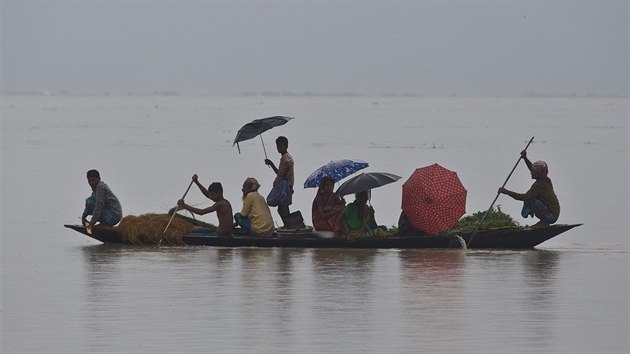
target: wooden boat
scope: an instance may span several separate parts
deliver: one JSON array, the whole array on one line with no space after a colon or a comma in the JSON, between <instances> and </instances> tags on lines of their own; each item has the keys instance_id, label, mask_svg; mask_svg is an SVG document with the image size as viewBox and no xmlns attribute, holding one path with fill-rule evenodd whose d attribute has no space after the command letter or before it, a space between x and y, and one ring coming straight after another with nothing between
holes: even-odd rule
<instances>
[{"instance_id":1,"label":"wooden boat","mask_svg":"<svg viewBox=\"0 0 630 354\"><path fill-rule=\"evenodd\" d=\"M502 228L480 231L474 236L472 243L468 243L473 234L464 234L457 236L444 234L440 235L403 235L380 238L358 239L351 241L339 238L333 238L323 233L315 232L311 229L293 230L278 230L273 237L254 237L242 235L236 235L229 237L221 237L198 233L192 233L183 236L183 242L188 245L198 245L232 247L278 247L301 248L397 248L401 249L418 248L462 248L462 238L468 245L468 248L481 249L530 249L562 233L583 224L560 224L539 228L522 227L518 228ZM101 242L123 244L128 243L120 232L114 228L108 227L95 227L90 235L83 225L64 225L67 227Z\"/></svg>"}]
</instances>

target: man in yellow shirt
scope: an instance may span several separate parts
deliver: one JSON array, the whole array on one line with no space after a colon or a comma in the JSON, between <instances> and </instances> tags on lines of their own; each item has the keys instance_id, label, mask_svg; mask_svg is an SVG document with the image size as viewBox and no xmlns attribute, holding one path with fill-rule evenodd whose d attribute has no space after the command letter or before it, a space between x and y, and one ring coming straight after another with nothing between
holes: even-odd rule
<instances>
[{"instance_id":1,"label":"man in yellow shirt","mask_svg":"<svg viewBox=\"0 0 630 354\"><path fill-rule=\"evenodd\" d=\"M245 180L242 187L243 197L243 206L241 212L234 215L235 222L234 227L239 226L251 236L271 236L275 230L273 221L270 210L264 197L258 193L260 185L255 178L250 177Z\"/></svg>"}]
</instances>

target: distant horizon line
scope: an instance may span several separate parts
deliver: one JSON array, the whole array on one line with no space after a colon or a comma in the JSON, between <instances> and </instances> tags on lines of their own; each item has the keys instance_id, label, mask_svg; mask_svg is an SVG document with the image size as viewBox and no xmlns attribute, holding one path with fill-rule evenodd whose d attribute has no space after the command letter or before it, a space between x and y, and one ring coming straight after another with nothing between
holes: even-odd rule
<instances>
[{"instance_id":1,"label":"distant horizon line","mask_svg":"<svg viewBox=\"0 0 630 354\"><path fill-rule=\"evenodd\" d=\"M297 93L293 92L276 92L272 91L256 92L245 92L238 94L182 94L176 91L155 91L151 93L137 93L133 92L123 93L112 93L106 91L102 93L73 93L66 90L52 91L10 91L0 90L0 96L72 96L95 97L399 97L403 98L408 97L475 97L538 97L545 98L564 97L587 98L591 97L596 98L628 98L628 94L608 94L588 93L552 94L538 93L533 91L521 94L485 95L466 95L454 93L446 94L430 94L404 93L400 94L394 93L370 95L349 92L345 93L328 93L324 94L312 92Z\"/></svg>"}]
</instances>

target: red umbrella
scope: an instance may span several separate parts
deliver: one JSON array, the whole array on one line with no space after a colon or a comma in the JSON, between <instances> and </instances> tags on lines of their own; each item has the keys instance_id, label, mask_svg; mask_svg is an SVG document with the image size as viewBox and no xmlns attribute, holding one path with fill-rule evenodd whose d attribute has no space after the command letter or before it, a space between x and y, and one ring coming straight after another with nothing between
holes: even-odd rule
<instances>
[{"instance_id":1,"label":"red umbrella","mask_svg":"<svg viewBox=\"0 0 630 354\"><path fill-rule=\"evenodd\" d=\"M407 181L402 185L402 209L412 226L430 234L436 234L447 231L453 227L465 212L465 208L467 191L461 183L456 173L436 164L416 169Z\"/></svg>"}]
</instances>

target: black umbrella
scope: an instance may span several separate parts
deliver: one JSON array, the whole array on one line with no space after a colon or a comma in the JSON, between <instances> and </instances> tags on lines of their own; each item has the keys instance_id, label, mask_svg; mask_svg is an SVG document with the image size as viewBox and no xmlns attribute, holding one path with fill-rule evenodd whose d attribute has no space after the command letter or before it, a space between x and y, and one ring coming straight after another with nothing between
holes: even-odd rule
<instances>
[{"instance_id":1,"label":"black umbrella","mask_svg":"<svg viewBox=\"0 0 630 354\"><path fill-rule=\"evenodd\" d=\"M290 120L294 118L282 116L274 116L270 117L258 119L244 125L238 132L233 143L233 147L236 143L240 154L240 147L238 143L243 141L248 140L260 135L263 146L265 154L266 159L267 157L266 151L262 137L262 133L274 127L286 124Z\"/></svg>"},{"instance_id":2,"label":"black umbrella","mask_svg":"<svg viewBox=\"0 0 630 354\"><path fill-rule=\"evenodd\" d=\"M336 194L341 195L345 195L357 193L370 190L399 180L401 177L393 174L381 172L373 172L369 173L362 173L349 179L345 182L337 189Z\"/></svg>"}]
</instances>

